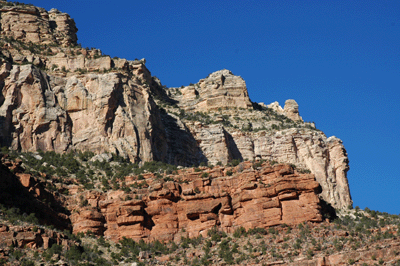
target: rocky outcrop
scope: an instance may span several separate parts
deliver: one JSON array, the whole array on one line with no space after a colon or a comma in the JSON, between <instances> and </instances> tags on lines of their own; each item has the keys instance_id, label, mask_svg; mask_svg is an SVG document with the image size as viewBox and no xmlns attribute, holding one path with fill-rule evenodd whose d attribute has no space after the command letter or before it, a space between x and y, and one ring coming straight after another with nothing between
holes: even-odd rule
<instances>
[{"instance_id":1,"label":"rocky outcrop","mask_svg":"<svg viewBox=\"0 0 400 266\"><path fill-rule=\"evenodd\" d=\"M173 240L178 241L182 237L196 237L200 234L204 236L209 230L215 226L226 232L232 232L239 227L250 228L260 227L265 228L271 226L283 224L294 225L305 221L322 222L320 201L317 195L320 191L320 187L312 174L299 174L289 165L281 165L271 166L265 164L257 170L252 169L252 163L242 163L234 168L216 168L202 172L183 171L177 176L170 176L174 181L163 182L149 176L146 181L149 187L142 190L143 194L137 199L129 199L123 191L117 191L105 193L85 193L84 197L80 196L80 200L86 200L89 206L80 209L75 207L75 211L71 216L74 233L91 231L111 239L116 240L126 237L135 239L162 240L166 241ZM127 183L143 181L131 181L127 178ZM76 193L75 199L79 197Z\"/></svg>"},{"instance_id":2,"label":"rocky outcrop","mask_svg":"<svg viewBox=\"0 0 400 266\"><path fill-rule=\"evenodd\" d=\"M231 232L241 227L248 229L258 227L264 228L282 224L295 225L305 221L322 222L321 204L318 195L321 191L321 187L312 174L299 174L291 165L283 164L272 166L268 163L259 163L243 162L235 167L221 167L197 169L190 168L180 170L174 174L161 176L150 173L145 174L141 180L137 177L126 177L124 181L125 185L142 188L132 192L113 190L102 192L95 190L82 190L70 181L56 184L57 191L63 191L64 196L46 189L50 181L44 181L23 171L20 161L16 162L10 161L3 157L0 170L1 176L0 203L10 207L15 207L25 212L33 212L42 224L51 224L60 229L72 227L73 233L85 232L89 231L116 241L125 237L137 240L144 239L148 240L179 241L181 237L196 237L205 234L215 226L226 232ZM50 238L61 239L65 238L31 228L18 230L0 226L0 237L8 238L7 243L16 243L20 246L42 247Z\"/></svg>"},{"instance_id":3,"label":"rocky outcrop","mask_svg":"<svg viewBox=\"0 0 400 266\"><path fill-rule=\"evenodd\" d=\"M77 38L76 34L77 30L74 20L70 18L68 14L52 9L49 13L44 9L33 6L21 4L19 5L4 5L5 1L0 1L0 29L1 35L28 43L55 44L66 46L77 44Z\"/></svg>"},{"instance_id":4,"label":"rocky outcrop","mask_svg":"<svg viewBox=\"0 0 400 266\"><path fill-rule=\"evenodd\" d=\"M26 216L29 214L36 218L40 224L47 225L51 225L61 230L70 229L70 223L67 209L64 208L64 198L59 194L46 189L47 185L50 185L50 182L43 182L30 174L26 173L21 165L21 160L13 161L7 159L7 156L1 156L0 173L0 206L7 208L13 208L17 209Z\"/></svg>"},{"instance_id":5,"label":"rocky outcrop","mask_svg":"<svg viewBox=\"0 0 400 266\"><path fill-rule=\"evenodd\" d=\"M65 111L57 103L56 95L50 88L47 75L31 65L20 66L16 65L11 66L9 63L4 63L2 75L6 78L3 81L3 94L4 100L0 108L0 139L3 144L8 144L13 150L21 149L25 151L42 150L54 150L58 152L64 152L71 144L71 122Z\"/></svg>"},{"instance_id":6,"label":"rocky outcrop","mask_svg":"<svg viewBox=\"0 0 400 266\"><path fill-rule=\"evenodd\" d=\"M346 173L349 169L347 154L345 149L341 140L335 137L327 138L324 134L314 130L304 128L302 129L289 129L267 133L262 131L258 132L244 132L226 129L219 125L212 125L208 126L200 125L193 125L190 128L199 143L199 146L211 164L217 164L219 161L225 164L234 159L245 160L250 160L261 159L294 164L300 169L309 170L314 174L317 181L321 184L322 189L321 198L336 208L343 208L352 204Z\"/></svg>"},{"instance_id":7,"label":"rocky outcrop","mask_svg":"<svg viewBox=\"0 0 400 266\"><path fill-rule=\"evenodd\" d=\"M294 121L303 121L300 115L299 114L299 106L296 101L292 99L289 99L285 101L285 104L284 108L281 107L278 102L274 102L266 106L269 108L275 111L277 114L284 115L290 119Z\"/></svg>"},{"instance_id":8,"label":"rocky outcrop","mask_svg":"<svg viewBox=\"0 0 400 266\"><path fill-rule=\"evenodd\" d=\"M23 226L19 225L11 226L0 224L0 249L5 248L12 246L18 248L34 248L36 249L41 248L46 249L50 248L54 244L61 245L67 247L78 244L71 240L64 234L54 230L39 228L35 226Z\"/></svg>"},{"instance_id":9,"label":"rocky outcrop","mask_svg":"<svg viewBox=\"0 0 400 266\"><path fill-rule=\"evenodd\" d=\"M6 62L2 64L3 98L0 110L0 122L1 126L0 139L2 143L23 151L50 150L61 152L71 149L89 150L100 153L105 152L119 153L123 156L130 157L132 161L164 160L166 146L158 111L146 88L139 79L144 77L143 72L147 71L143 65L139 65L126 75L115 73L72 76L65 79L49 76L44 72L31 65L17 66ZM133 74L138 78L132 78Z\"/></svg>"},{"instance_id":10,"label":"rocky outcrop","mask_svg":"<svg viewBox=\"0 0 400 266\"><path fill-rule=\"evenodd\" d=\"M135 162L142 162L156 160L178 165L189 166L202 163L216 164L220 162L225 164L234 159L245 160L262 159L294 164L300 169L310 169L322 187L321 197L336 208L343 208L352 204L346 174L349 168L346 152L341 141L334 137L328 138L311 124L304 123L299 113L299 105L293 100L287 100L283 109L277 102L267 106L250 102L245 81L228 70L216 71L197 83L181 88L165 88L157 78L151 76L144 59L132 61L104 56L100 50L76 48L76 28L72 19L66 14L54 9L49 11L29 5L16 5L0 1L1 25L2 37L6 37L0 58L0 144L21 151L52 150L60 153L72 150L92 151L96 153L116 153ZM28 49L21 45L21 41L29 45ZM207 117L207 122L200 121L202 117Z\"/></svg>"},{"instance_id":11,"label":"rocky outcrop","mask_svg":"<svg viewBox=\"0 0 400 266\"><path fill-rule=\"evenodd\" d=\"M166 113L160 113L152 98L150 89L144 82L152 82L151 75L143 64L131 65L128 73L117 73L74 75L64 78L50 76L32 65L17 66L4 61L0 73L3 78L3 100L0 108L1 126L0 138L2 143L23 151L52 150L60 153L70 149L87 150L98 153L111 152L130 158L133 162L160 160L181 165L192 165L204 160L212 164L220 162L224 164L233 159L247 160L264 159L296 164L299 168L310 169L323 189L322 198L333 206L341 208L350 205L351 201L346 174L349 165L346 152L341 141L333 137L329 139L322 133L308 128L283 130L272 132L245 132L220 125L205 125L198 123L187 125L177 117Z\"/></svg>"},{"instance_id":12,"label":"rocky outcrop","mask_svg":"<svg viewBox=\"0 0 400 266\"><path fill-rule=\"evenodd\" d=\"M233 75L231 71L225 69L211 73L207 78L201 80L197 83L180 89L181 93L179 97L175 98L179 101L179 105L186 110L195 111L206 111L221 108L252 108L252 104L249 98L245 82L241 77Z\"/></svg>"},{"instance_id":13,"label":"rocky outcrop","mask_svg":"<svg viewBox=\"0 0 400 266\"><path fill-rule=\"evenodd\" d=\"M283 111L285 116L294 121L302 121L302 119L299 114L299 107L296 101L292 99L290 99L285 101L285 105Z\"/></svg>"}]
</instances>

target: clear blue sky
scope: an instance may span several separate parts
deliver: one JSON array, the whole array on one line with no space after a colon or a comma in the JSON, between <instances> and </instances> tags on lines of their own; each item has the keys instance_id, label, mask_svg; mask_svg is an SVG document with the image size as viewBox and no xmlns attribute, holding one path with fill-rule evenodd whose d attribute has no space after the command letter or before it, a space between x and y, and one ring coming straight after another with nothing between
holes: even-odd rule
<instances>
[{"instance_id":1,"label":"clear blue sky","mask_svg":"<svg viewBox=\"0 0 400 266\"><path fill-rule=\"evenodd\" d=\"M354 205L396 214L400 213L400 38L400 0L360 1L343 0L335 1L248 1L244 0L222 1L218 0L188 1L116 0L112 1L56 0L30 0L32 4L49 9L54 7L69 14L75 19L78 29L78 41L84 47L96 47L112 57L116 56L132 60L146 58L149 70L169 87L195 83L212 72L225 68L245 78L252 101L269 103L276 101L283 104L286 99L294 99L299 103L301 116L307 121L313 121L328 137L334 135L343 140L350 160L349 182Z\"/></svg>"}]
</instances>

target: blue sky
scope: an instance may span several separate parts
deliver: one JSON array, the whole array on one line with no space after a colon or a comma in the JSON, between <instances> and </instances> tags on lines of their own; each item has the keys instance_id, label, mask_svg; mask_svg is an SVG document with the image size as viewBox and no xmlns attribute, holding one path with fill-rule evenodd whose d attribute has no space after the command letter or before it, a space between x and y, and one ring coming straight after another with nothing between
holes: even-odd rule
<instances>
[{"instance_id":1,"label":"blue sky","mask_svg":"<svg viewBox=\"0 0 400 266\"><path fill-rule=\"evenodd\" d=\"M283 105L286 99L294 99L299 103L301 115L305 121L313 121L328 137L334 135L343 140L350 160L349 182L354 205L396 214L400 214L400 140L400 0L362 1L284 1L210 0L196 1L138 1L30 0L32 4L49 9L54 7L69 14L76 22L78 29L78 41L82 46L99 48L106 54L132 60L146 58L148 69L168 87L186 85L197 82L212 72L225 68L244 78L252 101L270 103L276 101Z\"/></svg>"}]
</instances>

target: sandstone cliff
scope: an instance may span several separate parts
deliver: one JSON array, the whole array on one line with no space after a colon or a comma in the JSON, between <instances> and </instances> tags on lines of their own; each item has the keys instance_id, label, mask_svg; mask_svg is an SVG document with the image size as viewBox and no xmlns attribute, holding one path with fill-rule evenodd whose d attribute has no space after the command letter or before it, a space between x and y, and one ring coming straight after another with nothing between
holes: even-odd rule
<instances>
[{"instance_id":1,"label":"sandstone cliff","mask_svg":"<svg viewBox=\"0 0 400 266\"><path fill-rule=\"evenodd\" d=\"M68 14L53 9L48 12L44 9L29 5L19 4L21 5L13 5L4 1L0 1L0 12L1 16L0 23L1 27L0 29L1 35L6 37L11 38L25 42L48 44L56 44L66 46L77 44L77 38L76 34L77 30L74 20L70 18Z\"/></svg>"},{"instance_id":2,"label":"sandstone cliff","mask_svg":"<svg viewBox=\"0 0 400 266\"><path fill-rule=\"evenodd\" d=\"M313 173L322 188L321 197L336 208L342 208L352 204L346 174L349 169L347 155L341 141L334 137L328 138L311 124L304 123L299 114L299 107L294 100L287 100L283 109L276 103L268 106L251 102L249 98L245 82L241 77L233 75L229 70L216 71L195 84L181 88L165 88L157 78L152 77L143 60L112 59L96 49L84 49L76 45L77 41L75 24L69 16L56 10L47 11L43 9L25 5L7 5L1 1L1 28L0 89L0 143L21 151L52 150L60 153L70 150L92 151L96 153L116 153L136 162L157 160L183 166L196 165L205 162L210 164L227 163L232 160L254 160L263 159L294 164L299 169Z\"/></svg>"},{"instance_id":3,"label":"sandstone cliff","mask_svg":"<svg viewBox=\"0 0 400 266\"><path fill-rule=\"evenodd\" d=\"M335 207L342 208L352 204L346 173L349 169L347 153L341 140L333 136L328 138L312 124L303 122L299 114L299 107L295 100L287 100L283 109L277 102L268 105L253 103L251 107L246 103L250 103L244 81L239 77L232 77L232 73L226 69L211 74L206 78L199 81L199 83L182 88L171 88L166 91L172 99L176 100L179 107L185 108L186 113L168 105L164 106L172 115L178 115L187 125L195 138L208 161L213 164L220 162L226 165L231 159L248 160L263 159L294 164L300 169L309 170L313 173L323 189L321 197ZM226 89L215 81L216 77L220 83L224 82L229 88L239 88L246 91L245 93L228 94ZM214 93L201 93L203 84L213 84ZM196 98L187 98L187 92L197 87L200 96ZM245 107L240 105L233 107L228 102L236 102L245 103ZM230 94L230 100L218 100ZM210 107L207 102L215 102L219 103ZM194 117L188 113L191 109ZM221 88L220 94L216 93Z\"/></svg>"},{"instance_id":4,"label":"sandstone cliff","mask_svg":"<svg viewBox=\"0 0 400 266\"><path fill-rule=\"evenodd\" d=\"M126 186L138 189L110 190L101 192L97 189L83 190L84 185L73 181L59 183L58 179L47 181L24 172L21 166L21 160L15 163L2 157L0 182L4 185L0 192L0 204L13 205L25 211L30 210L45 223L54 225L62 229L71 226L73 233L90 232L117 241L125 237L137 240L143 239L148 240L179 241L183 236L192 238L201 235L205 236L209 230L215 227L228 233L232 233L239 228L251 229L256 227L263 228L284 224L293 225L308 221L313 222L322 222L321 204L318 195L322 189L312 174L300 174L288 164L272 165L266 162L255 164L248 162L242 162L235 167L195 168L182 169L174 174L162 175L149 173L140 178L136 176L128 176L121 182ZM32 241L32 245L41 245L42 241ZM51 187L57 191L51 191L46 187ZM13 190L21 191L18 196ZM40 237L32 232L31 236ZM46 206L43 202L48 202L50 206ZM63 213L57 210L64 209ZM8 168L14 173L8 172Z\"/></svg>"},{"instance_id":5,"label":"sandstone cliff","mask_svg":"<svg viewBox=\"0 0 400 266\"><path fill-rule=\"evenodd\" d=\"M239 265L259 264L302 265L347 265L373 263L396 265L400 262L398 216L367 210L341 210L339 215L342 219L336 219L334 223L322 221L323 207L317 196L320 189L312 174L301 174L290 165L243 162L234 167L207 167L182 169L172 174L147 173L142 176L128 176L122 180L123 190L109 190L87 189L86 184L70 178L60 178L42 173L38 176L24 172L27 163L33 163L43 156L49 158L59 156L52 152L45 153L34 153L33 162L29 162L30 153L11 153L1 157L0 173L0 261L5 265L23 265L31 261L44 265L76 265L77 261L85 264L95 260L95 265L129 265L133 263L182 265L197 264L199 260L207 264L218 265L234 264ZM74 235L47 227L42 224L61 226L50 220L57 216L72 225ZM63 215L56 210L57 204L66 207L72 212ZM45 215L45 221L35 222L36 217L41 217L45 209L50 210ZM35 210L34 205L41 202L43 206ZM20 216L11 206L18 207ZM94 166L82 157L88 166ZM24 211L35 211L28 215ZM130 238L141 241L134 242Z\"/></svg>"}]
</instances>

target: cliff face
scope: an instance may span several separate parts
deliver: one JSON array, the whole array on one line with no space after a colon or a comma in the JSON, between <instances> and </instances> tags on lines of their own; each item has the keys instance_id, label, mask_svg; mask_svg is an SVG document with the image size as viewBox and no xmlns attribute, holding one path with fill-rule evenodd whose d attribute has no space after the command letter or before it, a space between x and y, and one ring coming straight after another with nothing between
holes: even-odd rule
<instances>
[{"instance_id":1,"label":"cliff face","mask_svg":"<svg viewBox=\"0 0 400 266\"><path fill-rule=\"evenodd\" d=\"M179 106L186 110L195 111L203 111L214 110L220 108L252 108L252 104L249 98L245 82L241 77L233 75L230 71L225 69L212 73L206 78L201 80L196 84L186 87L181 90L181 97L175 97L175 99L179 101Z\"/></svg>"},{"instance_id":2,"label":"cliff face","mask_svg":"<svg viewBox=\"0 0 400 266\"><path fill-rule=\"evenodd\" d=\"M74 233L89 231L103 233L106 237L116 240L126 237L136 239L162 240L167 241L172 240L179 241L181 237L196 237L200 235L206 236L207 231L216 226L227 232L231 232L240 227L248 229L258 227L264 228L270 226L284 224L292 225L307 221L322 222L322 217L318 195L320 187L311 174L299 174L287 165L280 165L273 167L264 165L260 170L251 169L251 163L244 163L231 170L235 173L231 176L225 175L230 169L218 168L201 173L180 171L182 172L173 178L182 182L161 182L149 175L145 182L149 185L148 192L140 199L126 200L126 194L121 191L110 193L86 193L83 199L88 199L90 207L79 209L71 215ZM204 173L208 174L205 179Z\"/></svg>"},{"instance_id":3,"label":"cliff face","mask_svg":"<svg viewBox=\"0 0 400 266\"><path fill-rule=\"evenodd\" d=\"M199 121L193 122L190 116L181 116L198 142L200 147L208 161L213 164L220 162L225 164L234 159L245 160L253 160L262 159L295 164L298 168L310 170L323 188L321 196L324 200L337 208L343 208L352 204L346 173L349 169L347 153L341 140L333 136L328 138L312 124L304 123L299 113L299 107L295 100L287 100L283 109L277 102L267 105L261 104L254 104L250 107L247 103L251 104L244 81L227 70L222 70L211 74L206 78L199 81L199 83L182 88L172 88L168 90L170 97L177 101L177 105L188 110L189 105L196 113ZM246 91L228 94L227 89L220 85L224 80L229 88L239 88ZM186 98L187 92L196 88L199 92L197 98ZM203 103L218 101L219 105L212 108ZM236 107L232 107L229 102L242 102ZM205 90L203 84L214 84L214 86ZM173 115L176 111L172 108L167 108ZM219 99L226 97L230 95L231 100ZM212 93L208 93L212 89Z\"/></svg>"},{"instance_id":4,"label":"cliff face","mask_svg":"<svg viewBox=\"0 0 400 266\"><path fill-rule=\"evenodd\" d=\"M79 75L63 78L48 76L45 72L31 65L12 65L7 62L2 65L3 99L0 110L1 122L1 136L3 144L9 144L12 148L24 151L51 150L62 152L72 149L89 150L99 153L108 152L117 153L130 157L132 161L145 160L163 160L166 152L164 133L157 108L145 87L132 75L143 68L139 64L127 75L116 73Z\"/></svg>"},{"instance_id":5,"label":"cliff face","mask_svg":"<svg viewBox=\"0 0 400 266\"><path fill-rule=\"evenodd\" d=\"M70 18L68 14L53 9L48 12L44 9L29 5L22 5L10 6L4 1L0 1L0 11L1 17L0 21L1 29L0 31L2 36L26 42L49 44L56 44L65 46L77 44L77 38L76 34L77 30L74 20Z\"/></svg>"},{"instance_id":6,"label":"cliff face","mask_svg":"<svg viewBox=\"0 0 400 266\"><path fill-rule=\"evenodd\" d=\"M55 10L48 11L31 6L8 6L1 2L1 28L0 89L0 143L21 151L53 150L60 153L70 150L92 151L96 153L116 153L128 158L133 162L157 160L185 166L207 162L211 164L226 163L234 159L254 160L262 159L295 164L298 169L309 169L322 187L321 198L339 209L352 204L346 174L349 168L346 152L341 141L334 137L328 138L312 125L303 122L299 114L299 108L295 100L288 100L283 108L277 103L267 106L250 102L244 80L227 70L216 71L195 84L181 88L165 88L157 78L152 77L143 60L130 61L122 59L112 59L95 49L88 50L76 46L76 28L72 19L66 14Z\"/></svg>"},{"instance_id":7,"label":"cliff face","mask_svg":"<svg viewBox=\"0 0 400 266\"><path fill-rule=\"evenodd\" d=\"M312 174L299 174L292 166L283 164L273 165L266 163L256 165L250 162L243 162L235 167L191 168L180 170L174 174L164 175L163 179L152 173L144 174L142 180L134 176L125 177L123 181L127 186L141 188L134 191L112 190L100 192L99 190L82 190L83 184L67 184L54 180L41 179L24 172L20 166L21 162L15 163L3 157L0 166L2 187L0 195L0 204L10 205L20 203L19 208L35 212L43 223L52 224L59 228L72 227L73 233L90 231L98 235L103 235L109 239L116 241L126 237L136 240L144 239L148 240L179 241L181 237L196 237L200 235L206 236L208 230L216 227L230 234L242 226L246 229L267 227L281 224L294 225L304 222L322 222L321 204L318 197L321 187ZM57 191L69 192L61 194L47 189L52 182ZM12 190L19 190L18 197ZM40 242L30 241L41 246Z\"/></svg>"}]
</instances>

